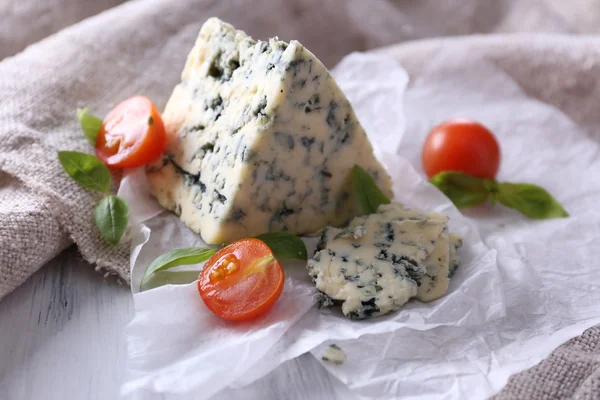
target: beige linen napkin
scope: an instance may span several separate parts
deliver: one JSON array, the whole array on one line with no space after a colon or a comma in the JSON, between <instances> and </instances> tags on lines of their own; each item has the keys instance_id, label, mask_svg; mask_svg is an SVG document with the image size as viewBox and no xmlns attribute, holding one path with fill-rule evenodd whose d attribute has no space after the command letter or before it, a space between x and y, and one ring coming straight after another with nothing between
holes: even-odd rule
<instances>
[{"instance_id":1,"label":"beige linen napkin","mask_svg":"<svg viewBox=\"0 0 600 400\"><path fill-rule=\"evenodd\" d=\"M76 107L88 106L101 116L120 100L138 93L148 95L162 108L179 77L185 58L204 20L211 16L217 16L262 39L276 33L284 39L298 38L330 67L349 52L420 37L499 30L553 30L576 32L587 27L597 30L598 10L592 9L578 17L586 2L582 0L570 2L566 13L563 1L543 0L544 7L525 13L525 2L503 0L495 2L468 0L437 1L289 0L145 0L130 2L71 27L29 48L19 55L0 62L0 298L20 284L48 260L72 242L77 244L84 258L101 270L128 279L128 244L126 240L116 247L106 244L93 226L92 213L97 198L70 180L57 162L56 151L62 149L92 151L80 133L75 117ZM530 95L559 107L593 136L600 127L600 113L596 112L600 97L600 86L595 83L600 73L600 38L590 37L517 35L496 37L471 37L414 42L383 50L399 59L414 80L433 57L455 64L482 57L496 64L517 81ZM595 398L600 391L598 376L599 328L593 328L583 336L562 347L539 366L512 379L500 398L563 398L577 394L581 398ZM548 15L562 15L552 20Z\"/></svg>"},{"instance_id":2,"label":"beige linen napkin","mask_svg":"<svg viewBox=\"0 0 600 400\"><path fill-rule=\"evenodd\" d=\"M28 45L36 42L66 27L121 3L125 0L27 0L0 0L0 59L13 55L22 50Z\"/></svg>"},{"instance_id":3,"label":"beige linen napkin","mask_svg":"<svg viewBox=\"0 0 600 400\"><path fill-rule=\"evenodd\" d=\"M257 37L266 38L276 33L284 39L298 38L331 67L346 53L422 37L501 31L557 31L570 32L598 29L591 21L600 21L600 10L586 6L587 0L575 0L568 7L556 0L540 0L536 8L513 0L499 0L493 3L483 0L419 1L393 0L301 0L292 2L283 0L195 0L146 0L131 2L73 26L0 63L0 298L13 289L72 241L76 242L85 259L97 265L97 269L128 279L127 241L114 248L106 245L94 229L90 213L97 198L77 187L59 168L55 155L58 149L91 150L82 138L74 117L76 107L89 106L100 116L119 100L136 93L146 93L162 106L177 80L185 58L203 21L210 16L219 16ZM4 11L0 31L0 53L7 54L48 32L121 1L106 0L90 3L79 0L0 0L0 10ZM571 102L569 93L560 93L553 103L579 111L581 106L590 107L574 90L579 101ZM541 60L553 61L550 53L537 60L526 61L523 67L511 65L512 72L522 75L532 71L535 63ZM483 49L487 44L476 44L476 38L453 42L448 46L468 52L475 46ZM535 87L544 101L558 89L551 85ZM497 59L513 51L508 48L496 50ZM418 64L427 61L423 57L406 61ZM585 118L595 118L594 112L586 112ZM516 42L528 44L531 39L523 38Z\"/></svg>"}]
</instances>

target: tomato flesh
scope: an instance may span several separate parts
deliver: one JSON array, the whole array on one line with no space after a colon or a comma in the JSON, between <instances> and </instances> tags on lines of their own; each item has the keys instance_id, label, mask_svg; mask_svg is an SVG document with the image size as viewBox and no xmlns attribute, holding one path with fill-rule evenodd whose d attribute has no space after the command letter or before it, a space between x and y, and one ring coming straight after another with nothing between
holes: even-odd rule
<instances>
[{"instance_id":1,"label":"tomato flesh","mask_svg":"<svg viewBox=\"0 0 600 400\"><path fill-rule=\"evenodd\" d=\"M143 96L135 96L120 103L105 117L96 142L96 155L108 166L118 168L136 168L152 161L159 157L165 149L166 143L166 135L163 121L160 114L150 100Z\"/></svg>"},{"instance_id":2,"label":"tomato flesh","mask_svg":"<svg viewBox=\"0 0 600 400\"><path fill-rule=\"evenodd\" d=\"M275 303L282 292L284 281L284 272L279 262L274 256L269 247L259 239L250 238L237 241L221 249L210 258L204 266L198 281L198 290L203 301L212 312L223 319L234 321L252 320L266 313Z\"/></svg>"},{"instance_id":3,"label":"tomato flesh","mask_svg":"<svg viewBox=\"0 0 600 400\"><path fill-rule=\"evenodd\" d=\"M483 125L475 121L464 119L454 119L442 123L431 130L426 139L422 151L422 161L424 170L428 177L432 177L443 171L456 171L484 178L494 179L500 166L500 147L494 135Z\"/></svg>"}]
</instances>

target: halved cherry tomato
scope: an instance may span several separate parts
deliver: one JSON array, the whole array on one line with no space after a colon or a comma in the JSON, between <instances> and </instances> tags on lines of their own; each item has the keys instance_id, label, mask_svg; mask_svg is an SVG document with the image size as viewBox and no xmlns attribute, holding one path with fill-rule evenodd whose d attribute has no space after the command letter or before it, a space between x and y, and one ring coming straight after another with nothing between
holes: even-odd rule
<instances>
[{"instance_id":1,"label":"halved cherry tomato","mask_svg":"<svg viewBox=\"0 0 600 400\"><path fill-rule=\"evenodd\" d=\"M199 277L198 286L199 293L207 307L218 316L226 320L240 321L253 319L267 312L277 300L281 294L284 282L284 271L269 247L259 239L249 238L237 241L223 248L216 253L206 262Z\"/></svg>"},{"instance_id":2,"label":"halved cherry tomato","mask_svg":"<svg viewBox=\"0 0 600 400\"><path fill-rule=\"evenodd\" d=\"M422 150L422 159L423 167L428 177L432 177L441 172L448 171L457 171L483 178L495 179L500 163L500 146L492 133L480 123L465 119L455 119L444 122L433 128L427 137Z\"/></svg>"},{"instance_id":3,"label":"halved cherry tomato","mask_svg":"<svg viewBox=\"0 0 600 400\"><path fill-rule=\"evenodd\" d=\"M107 166L119 168L133 168L141 166L158 158L165 148L166 144L166 135L164 125L160 114L150 100L143 96L135 96L124 101L118 105L105 117L96 142L96 154Z\"/></svg>"}]
</instances>

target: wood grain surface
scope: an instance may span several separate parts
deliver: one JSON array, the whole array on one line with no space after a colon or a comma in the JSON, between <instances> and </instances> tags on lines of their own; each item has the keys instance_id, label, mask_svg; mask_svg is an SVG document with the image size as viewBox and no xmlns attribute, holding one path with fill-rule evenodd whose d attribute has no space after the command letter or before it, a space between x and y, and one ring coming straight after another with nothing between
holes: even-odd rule
<instances>
[{"instance_id":1,"label":"wood grain surface","mask_svg":"<svg viewBox=\"0 0 600 400\"><path fill-rule=\"evenodd\" d=\"M119 387L124 380L127 355L125 329L133 313L133 303L129 288L122 286L113 278L104 278L85 262L75 249L71 248L53 260L35 274L23 285L0 301L0 400L106 400L119 398ZM351 398L344 387L336 380L308 353L299 358L288 362L264 378L244 389L227 391L216 396L215 399L249 399L274 400ZM182 399L182 397L148 395L139 398L148 399Z\"/></svg>"}]
</instances>

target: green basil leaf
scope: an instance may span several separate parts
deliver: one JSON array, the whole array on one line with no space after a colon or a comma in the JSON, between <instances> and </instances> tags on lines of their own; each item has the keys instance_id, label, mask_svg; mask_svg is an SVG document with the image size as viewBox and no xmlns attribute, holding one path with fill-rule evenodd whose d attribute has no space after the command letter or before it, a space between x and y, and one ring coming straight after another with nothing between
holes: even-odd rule
<instances>
[{"instance_id":1,"label":"green basil leaf","mask_svg":"<svg viewBox=\"0 0 600 400\"><path fill-rule=\"evenodd\" d=\"M58 158L65 171L82 187L100 192L106 193L110 190L111 182L111 173L107 166L96 157L89 154L73 151L58 151Z\"/></svg>"},{"instance_id":2,"label":"green basil leaf","mask_svg":"<svg viewBox=\"0 0 600 400\"><path fill-rule=\"evenodd\" d=\"M84 109L77 108L77 117L79 121L81 127L90 145L95 146L96 144L96 139L101 127L103 120L90 114L88 108L82 108Z\"/></svg>"},{"instance_id":3,"label":"green basil leaf","mask_svg":"<svg viewBox=\"0 0 600 400\"><path fill-rule=\"evenodd\" d=\"M164 271L160 271L150 275L143 283L140 287L140 291L150 290L151 289L169 284L186 284L191 283L197 280L201 271L199 270L195 270L175 271L168 270Z\"/></svg>"},{"instance_id":4,"label":"green basil leaf","mask_svg":"<svg viewBox=\"0 0 600 400\"><path fill-rule=\"evenodd\" d=\"M208 248L181 248L161 255L154 260L146 270L142 278L140 285L141 290L146 281L153 273L166 270L177 266L198 264L207 260L218 251L218 249Z\"/></svg>"},{"instance_id":5,"label":"green basil leaf","mask_svg":"<svg viewBox=\"0 0 600 400\"><path fill-rule=\"evenodd\" d=\"M498 186L498 193L497 197L499 202L506 206L517 210L528 217L536 219L544 219L568 217L568 213L564 209L545 189L537 185L522 183L500 183Z\"/></svg>"},{"instance_id":6,"label":"green basil leaf","mask_svg":"<svg viewBox=\"0 0 600 400\"><path fill-rule=\"evenodd\" d=\"M390 204L390 200L381 190L377 185L375 181L369 173L361 167L357 165L355 165L352 170L354 189L364 214L371 214L375 213L381 204Z\"/></svg>"},{"instance_id":7,"label":"green basil leaf","mask_svg":"<svg viewBox=\"0 0 600 400\"><path fill-rule=\"evenodd\" d=\"M307 250L305 244L298 236L285 232L272 232L256 236L256 238L264 242L271 250L277 259L294 259L307 260Z\"/></svg>"},{"instance_id":8,"label":"green basil leaf","mask_svg":"<svg viewBox=\"0 0 600 400\"><path fill-rule=\"evenodd\" d=\"M129 208L124 199L114 195L108 195L101 200L94 211L95 223L101 234L110 244L115 245L118 243L126 228L128 222L129 212Z\"/></svg>"},{"instance_id":9,"label":"green basil leaf","mask_svg":"<svg viewBox=\"0 0 600 400\"><path fill-rule=\"evenodd\" d=\"M492 179L485 178L484 181L484 185L489 192L490 194L491 205L493 206L497 203L498 189L498 183L496 180Z\"/></svg>"},{"instance_id":10,"label":"green basil leaf","mask_svg":"<svg viewBox=\"0 0 600 400\"><path fill-rule=\"evenodd\" d=\"M438 174L431 178L430 182L446 195L455 205L459 209L477 206L485 202L488 198L490 192L494 192L493 187L497 185L495 181L476 177L461 172L447 171Z\"/></svg>"}]
</instances>

